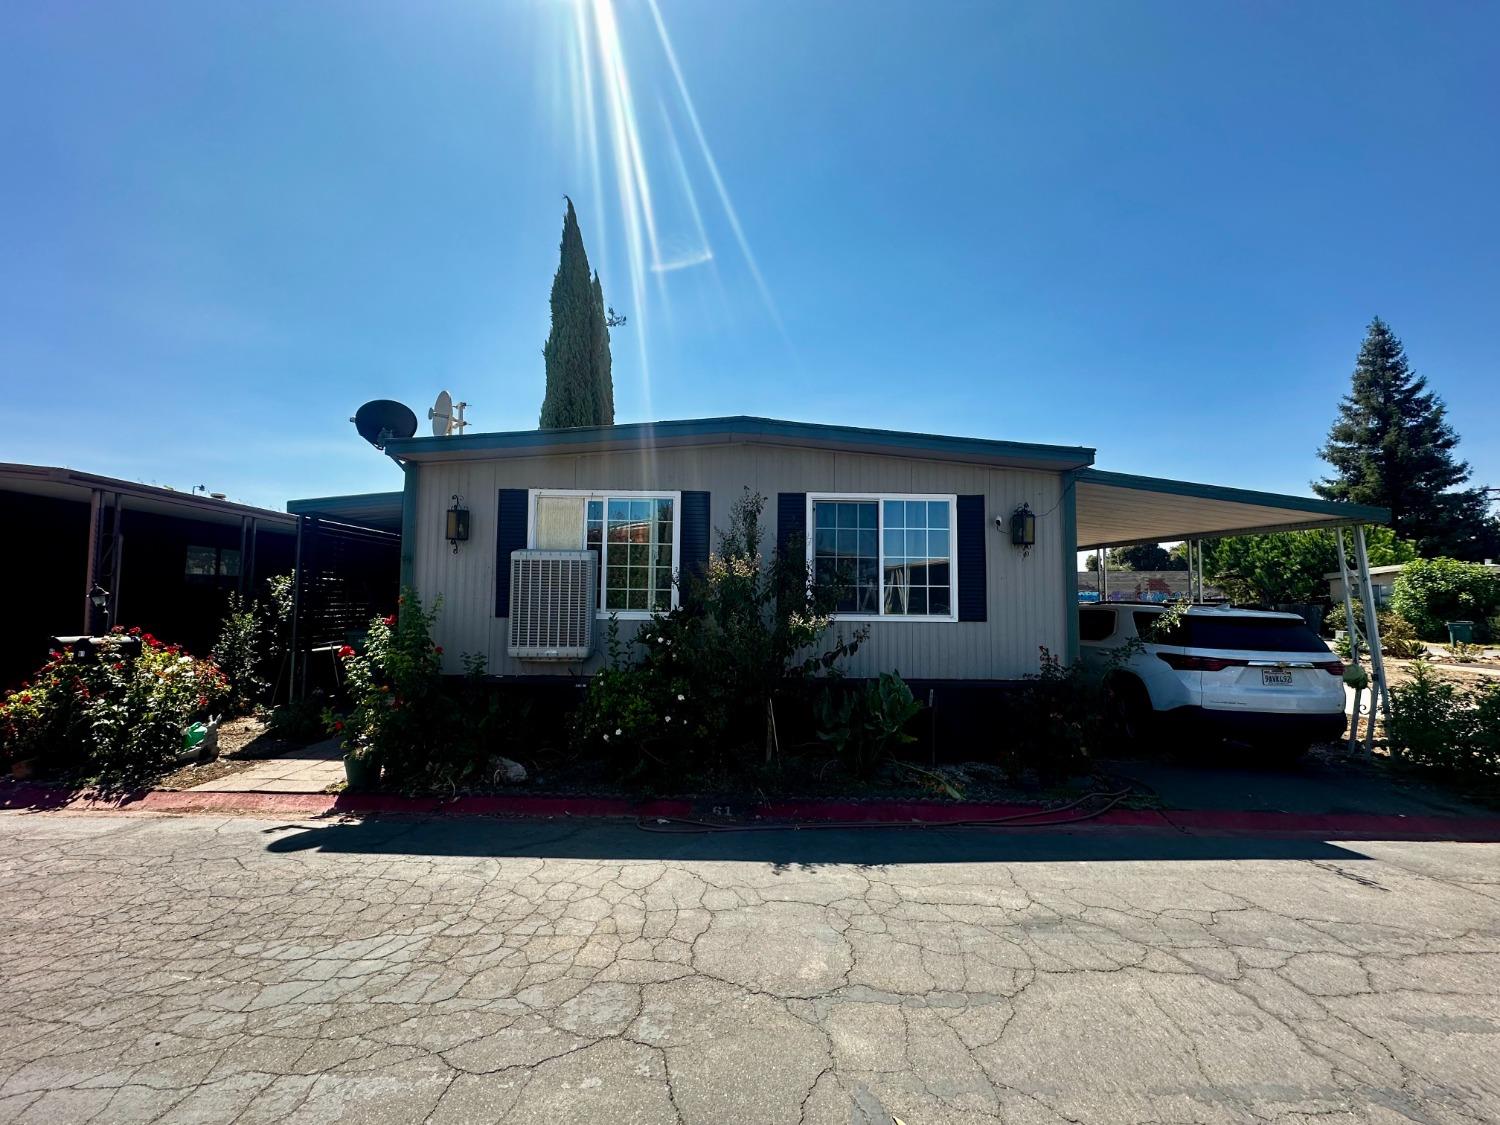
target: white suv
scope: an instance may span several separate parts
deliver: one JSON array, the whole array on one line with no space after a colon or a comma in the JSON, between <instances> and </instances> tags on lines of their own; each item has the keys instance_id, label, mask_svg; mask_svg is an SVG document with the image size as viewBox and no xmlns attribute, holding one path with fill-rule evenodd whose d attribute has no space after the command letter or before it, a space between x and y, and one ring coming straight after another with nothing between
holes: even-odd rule
<instances>
[{"instance_id":1,"label":"white suv","mask_svg":"<svg viewBox=\"0 0 1500 1125\"><path fill-rule=\"evenodd\" d=\"M1338 738L1345 725L1344 665L1298 615L1219 607L1188 606L1171 626L1156 627L1165 607L1147 603L1105 603L1080 607L1080 648L1083 666L1103 678L1110 699L1129 736L1139 736L1151 728L1221 737L1251 744L1285 758L1300 755L1311 743Z\"/></svg>"}]
</instances>

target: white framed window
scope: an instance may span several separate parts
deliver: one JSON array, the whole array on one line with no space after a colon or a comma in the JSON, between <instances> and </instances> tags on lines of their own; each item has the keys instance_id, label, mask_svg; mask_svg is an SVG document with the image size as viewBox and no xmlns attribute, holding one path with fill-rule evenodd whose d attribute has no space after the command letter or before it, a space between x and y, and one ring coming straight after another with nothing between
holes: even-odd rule
<instances>
[{"instance_id":1,"label":"white framed window","mask_svg":"<svg viewBox=\"0 0 1500 1125\"><path fill-rule=\"evenodd\" d=\"M955 546L956 538L956 495L809 494L807 514L807 560L817 581L838 581L842 592L834 613L842 618L956 621L957 615Z\"/></svg>"},{"instance_id":2,"label":"white framed window","mask_svg":"<svg viewBox=\"0 0 1500 1125\"><path fill-rule=\"evenodd\" d=\"M679 568L681 492L603 491L531 489L528 544L535 549L592 550L598 558L600 615L617 614L625 618L670 610L678 604L674 577Z\"/></svg>"}]
</instances>

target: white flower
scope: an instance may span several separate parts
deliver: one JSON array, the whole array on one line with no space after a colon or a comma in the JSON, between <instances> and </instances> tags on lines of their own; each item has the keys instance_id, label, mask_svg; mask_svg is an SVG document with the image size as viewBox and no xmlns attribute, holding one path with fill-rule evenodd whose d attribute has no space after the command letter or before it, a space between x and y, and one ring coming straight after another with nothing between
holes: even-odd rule
<instances>
[{"instance_id":1,"label":"white flower","mask_svg":"<svg viewBox=\"0 0 1500 1125\"><path fill-rule=\"evenodd\" d=\"M603 736L604 741L609 742L610 736L607 732Z\"/></svg>"},{"instance_id":2,"label":"white flower","mask_svg":"<svg viewBox=\"0 0 1500 1125\"><path fill-rule=\"evenodd\" d=\"M659 634L656 638L656 643L660 644L663 643L663 639Z\"/></svg>"},{"instance_id":3,"label":"white flower","mask_svg":"<svg viewBox=\"0 0 1500 1125\"><path fill-rule=\"evenodd\" d=\"M677 694L677 699L680 703L685 701L685 695L681 694Z\"/></svg>"},{"instance_id":4,"label":"white flower","mask_svg":"<svg viewBox=\"0 0 1500 1125\"><path fill-rule=\"evenodd\" d=\"M668 714L665 718L665 722L669 723L672 721L672 717Z\"/></svg>"},{"instance_id":5,"label":"white flower","mask_svg":"<svg viewBox=\"0 0 1500 1125\"><path fill-rule=\"evenodd\" d=\"M178 664L191 664L193 657L185 655L178 658Z\"/></svg>"},{"instance_id":6,"label":"white flower","mask_svg":"<svg viewBox=\"0 0 1500 1125\"><path fill-rule=\"evenodd\" d=\"M615 736L622 736L622 729L617 728L615 732Z\"/></svg>"}]
</instances>

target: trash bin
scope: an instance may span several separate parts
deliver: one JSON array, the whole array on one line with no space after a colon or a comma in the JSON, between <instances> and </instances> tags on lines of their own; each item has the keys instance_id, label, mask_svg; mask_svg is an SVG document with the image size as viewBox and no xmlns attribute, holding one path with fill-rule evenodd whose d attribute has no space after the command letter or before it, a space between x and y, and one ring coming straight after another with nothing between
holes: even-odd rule
<instances>
[{"instance_id":1,"label":"trash bin","mask_svg":"<svg viewBox=\"0 0 1500 1125\"><path fill-rule=\"evenodd\" d=\"M1473 639L1473 622L1466 620L1446 622L1450 644L1471 644Z\"/></svg>"}]
</instances>

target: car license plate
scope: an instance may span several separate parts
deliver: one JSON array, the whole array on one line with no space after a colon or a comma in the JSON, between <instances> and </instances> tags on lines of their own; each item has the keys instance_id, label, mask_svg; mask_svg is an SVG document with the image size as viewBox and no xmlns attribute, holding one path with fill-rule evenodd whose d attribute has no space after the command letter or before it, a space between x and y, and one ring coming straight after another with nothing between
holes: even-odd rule
<instances>
[{"instance_id":1,"label":"car license plate","mask_svg":"<svg viewBox=\"0 0 1500 1125\"><path fill-rule=\"evenodd\" d=\"M1291 670L1275 669L1262 669L1262 676L1263 686L1274 687L1290 687L1293 683L1293 674Z\"/></svg>"}]
</instances>

